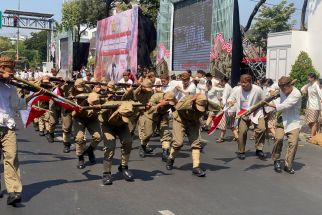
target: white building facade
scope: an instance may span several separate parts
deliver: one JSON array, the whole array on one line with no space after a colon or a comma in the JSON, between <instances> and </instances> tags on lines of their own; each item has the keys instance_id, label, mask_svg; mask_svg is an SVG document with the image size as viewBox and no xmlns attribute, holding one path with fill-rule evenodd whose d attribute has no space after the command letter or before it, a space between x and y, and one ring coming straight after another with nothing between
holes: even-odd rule
<instances>
[{"instance_id":1,"label":"white building facade","mask_svg":"<svg viewBox=\"0 0 322 215\"><path fill-rule=\"evenodd\" d=\"M301 51L304 51L308 53L310 58L312 59L313 65L318 72L322 75L322 56L321 52L322 48L322 0L309 0L308 9L308 31L293 31L273 33L268 35L267 52L267 69L266 76L275 80L279 79L282 75L289 75L292 67Z\"/></svg>"}]
</instances>

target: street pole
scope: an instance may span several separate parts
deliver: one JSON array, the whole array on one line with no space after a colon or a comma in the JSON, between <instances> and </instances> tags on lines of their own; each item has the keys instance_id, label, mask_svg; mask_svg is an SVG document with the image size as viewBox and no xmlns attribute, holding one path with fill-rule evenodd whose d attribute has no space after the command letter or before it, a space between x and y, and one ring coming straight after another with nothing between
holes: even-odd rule
<instances>
[{"instance_id":1,"label":"street pole","mask_svg":"<svg viewBox=\"0 0 322 215\"><path fill-rule=\"evenodd\" d=\"M17 28L18 26L17 37L17 43L16 44L17 48L16 46L17 51L16 58L17 62L19 59L19 32L20 34L19 29L19 17L18 15ZM18 11L20 11L20 0L18 0Z\"/></svg>"}]
</instances>

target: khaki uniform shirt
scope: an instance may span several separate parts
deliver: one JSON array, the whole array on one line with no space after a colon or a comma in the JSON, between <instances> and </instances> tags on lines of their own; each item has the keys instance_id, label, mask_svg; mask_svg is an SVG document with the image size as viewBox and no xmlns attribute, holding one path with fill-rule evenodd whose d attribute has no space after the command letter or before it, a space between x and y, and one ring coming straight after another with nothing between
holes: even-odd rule
<instances>
[{"instance_id":1,"label":"khaki uniform shirt","mask_svg":"<svg viewBox=\"0 0 322 215\"><path fill-rule=\"evenodd\" d=\"M163 116L168 113L169 108L161 107L163 108L158 108L157 106L164 97L165 93L155 93L151 98L149 102L151 103L152 107L144 113L145 116L150 119L154 121L160 121Z\"/></svg>"}]
</instances>

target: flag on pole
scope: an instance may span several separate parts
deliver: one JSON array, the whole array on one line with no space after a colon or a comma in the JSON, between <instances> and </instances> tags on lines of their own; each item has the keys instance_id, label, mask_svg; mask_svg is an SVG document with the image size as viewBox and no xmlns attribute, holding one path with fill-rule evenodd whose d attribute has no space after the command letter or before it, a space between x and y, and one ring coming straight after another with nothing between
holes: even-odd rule
<instances>
[{"instance_id":1,"label":"flag on pole","mask_svg":"<svg viewBox=\"0 0 322 215\"><path fill-rule=\"evenodd\" d=\"M78 112L80 111L79 107L76 107L66 103L56 98L52 98L56 104L57 104L63 108L69 110L75 111ZM59 96L61 96L60 88L58 87L56 87L53 92L55 94Z\"/></svg>"},{"instance_id":2,"label":"flag on pole","mask_svg":"<svg viewBox=\"0 0 322 215\"><path fill-rule=\"evenodd\" d=\"M212 125L208 132L208 135L212 135L215 131L218 125L222 119L225 112L223 111L220 112L216 115L213 117Z\"/></svg>"},{"instance_id":3,"label":"flag on pole","mask_svg":"<svg viewBox=\"0 0 322 215\"><path fill-rule=\"evenodd\" d=\"M26 110L20 110L20 114L25 128L27 128L30 123L36 118L38 118L40 117L48 111L43 109L38 109L35 107L33 107L37 102L42 101L49 101L51 98L51 96L41 95L33 98L28 102Z\"/></svg>"}]
</instances>

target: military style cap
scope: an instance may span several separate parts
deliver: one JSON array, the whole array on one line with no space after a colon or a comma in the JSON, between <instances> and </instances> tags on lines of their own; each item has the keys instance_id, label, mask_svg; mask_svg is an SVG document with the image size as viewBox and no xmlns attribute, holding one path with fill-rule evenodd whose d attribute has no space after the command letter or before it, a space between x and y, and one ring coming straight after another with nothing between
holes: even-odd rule
<instances>
[{"instance_id":1,"label":"military style cap","mask_svg":"<svg viewBox=\"0 0 322 215\"><path fill-rule=\"evenodd\" d=\"M115 81L111 80L113 81L109 81L107 87L108 89L112 91L115 90Z\"/></svg>"},{"instance_id":2,"label":"military style cap","mask_svg":"<svg viewBox=\"0 0 322 215\"><path fill-rule=\"evenodd\" d=\"M98 94L94 92L93 92L89 94L87 100L90 105L98 105L100 102L99 94Z\"/></svg>"},{"instance_id":3,"label":"military style cap","mask_svg":"<svg viewBox=\"0 0 322 215\"><path fill-rule=\"evenodd\" d=\"M153 89L152 90L153 84L149 79L144 79L141 85L148 91L152 91Z\"/></svg>"},{"instance_id":4,"label":"military style cap","mask_svg":"<svg viewBox=\"0 0 322 215\"><path fill-rule=\"evenodd\" d=\"M74 84L75 88L79 91L84 91L84 85L83 87L84 83L84 80L80 78L81 79L77 79Z\"/></svg>"},{"instance_id":5,"label":"military style cap","mask_svg":"<svg viewBox=\"0 0 322 215\"><path fill-rule=\"evenodd\" d=\"M175 105L175 96L173 92L171 91L166 93L165 92L163 99L164 97L164 100L168 101L170 105Z\"/></svg>"},{"instance_id":6,"label":"military style cap","mask_svg":"<svg viewBox=\"0 0 322 215\"><path fill-rule=\"evenodd\" d=\"M106 77L102 77L104 78L101 78L100 82L103 83L108 83L108 81Z\"/></svg>"},{"instance_id":7,"label":"military style cap","mask_svg":"<svg viewBox=\"0 0 322 215\"><path fill-rule=\"evenodd\" d=\"M118 116L118 113L121 117L123 122L125 123L129 123L130 119L128 118L134 114L132 113L134 113L132 104L128 102L123 102L118 108L111 116L109 119L109 123L113 123L114 122L119 118L115 118Z\"/></svg>"},{"instance_id":8,"label":"military style cap","mask_svg":"<svg viewBox=\"0 0 322 215\"><path fill-rule=\"evenodd\" d=\"M181 79L184 80L190 79L190 77L189 73L185 72L181 74Z\"/></svg>"},{"instance_id":9,"label":"military style cap","mask_svg":"<svg viewBox=\"0 0 322 215\"><path fill-rule=\"evenodd\" d=\"M197 110L199 110L201 112L205 112L207 103L208 101L206 96L202 94L201 94L197 96L196 102L196 106Z\"/></svg>"},{"instance_id":10,"label":"military style cap","mask_svg":"<svg viewBox=\"0 0 322 215\"><path fill-rule=\"evenodd\" d=\"M41 83L49 83L50 81L50 80L49 76L43 76L41 81L43 82Z\"/></svg>"},{"instance_id":11,"label":"military style cap","mask_svg":"<svg viewBox=\"0 0 322 215\"><path fill-rule=\"evenodd\" d=\"M3 66L13 68L15 66L15 62L9 57L5 56L1 56L3 57L0 57L0 66Z\"/></svg>"}]
</instances>

